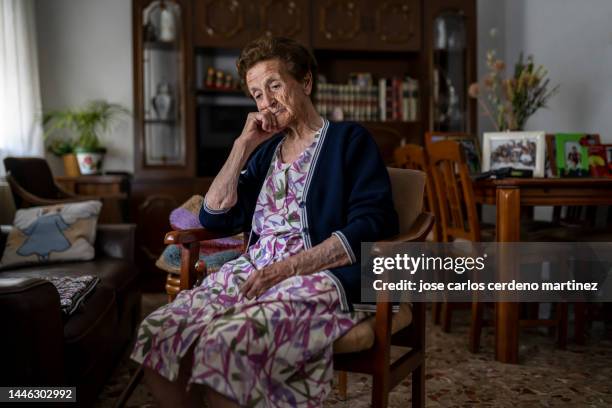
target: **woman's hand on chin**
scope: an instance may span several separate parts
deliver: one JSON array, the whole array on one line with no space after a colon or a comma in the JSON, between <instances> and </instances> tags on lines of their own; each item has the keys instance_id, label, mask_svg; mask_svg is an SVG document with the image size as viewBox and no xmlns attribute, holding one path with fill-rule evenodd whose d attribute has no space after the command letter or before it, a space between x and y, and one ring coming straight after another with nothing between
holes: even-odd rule
<instances>
[{"instance_id":1,"label":"woman's hand on chin","mask_svg":"<svg viewBox=\"0 0 612 408\"><path fill-rule=\"evenodd\" d=\"M295 271L290 262L286 259L272 264L251 273L247 280L243 284L241 288L241 292L246 298L250 299L259 297L270 288L288 278L295 275Z\"/></svg>"},{"instance_id":2,"label":"woman's hand on chin","mask_svg":"<svg viewBox=\"0 0 612 408\"><path fill-rule=\"evenodd\" d=\"M241 134L237 141L243 143L247 150L252 151L262 143L270 138L275 134L282 130L279 126L276 116L268 111L264 111L260 112L253 112L248 114L245 125Z\"/></svg>"}]
</instances>

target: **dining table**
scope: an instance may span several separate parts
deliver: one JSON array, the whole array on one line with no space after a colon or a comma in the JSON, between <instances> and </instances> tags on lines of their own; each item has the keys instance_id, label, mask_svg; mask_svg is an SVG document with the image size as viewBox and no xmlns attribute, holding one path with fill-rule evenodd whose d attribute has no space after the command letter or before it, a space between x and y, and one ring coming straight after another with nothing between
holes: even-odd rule
<instances>
[{"instance_id":1,"label":"dining table","mask_svg":"<svg viewBox=\"0 0 612 408\"><path fill-rule=\"evenodd\" d=\"M581 206L612 205L612 178L506 178L502 179L488 179L473 181L473 187L476 203L494 205L496 209L496 242L520 242L520 227L521 207L538 206ZM500 302L496 304L495 351L495 356L498 361L506 363L519 363L519 303L513 302ZM505 268L516 268L518 260L509 258L503 259L499 260Z\"/></svg>"}]
</instances>

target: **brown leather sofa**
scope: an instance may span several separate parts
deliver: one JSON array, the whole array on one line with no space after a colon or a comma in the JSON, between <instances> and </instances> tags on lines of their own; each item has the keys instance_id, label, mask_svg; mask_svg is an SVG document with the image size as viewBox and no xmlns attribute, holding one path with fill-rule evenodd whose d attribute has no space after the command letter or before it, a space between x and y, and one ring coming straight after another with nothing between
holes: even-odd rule
<instances>
[{"instance_id":1,"label":"brown leather sofa","mask_svg":"<svg viewBox=\"0 0 612 408\"><path fill-rule=\"evenodd\" d=\"M140 320L140 293L137 286L138 273L133 261L134 247L134 226L125 224L99 225L95 242L96 256L94 260L85 262L70 262L18 268L0 271L0 386L64 385L77 387L77 406L91 406L106 381L130 342L136 326ZM54 286L39 276L78 276L88 274L98 275L101 280L94 290L71 316L66 317L61 313L59 296ZM4 248L9 228L3 227L0 236L0 254Z\"/></svg>"}]
</instances>

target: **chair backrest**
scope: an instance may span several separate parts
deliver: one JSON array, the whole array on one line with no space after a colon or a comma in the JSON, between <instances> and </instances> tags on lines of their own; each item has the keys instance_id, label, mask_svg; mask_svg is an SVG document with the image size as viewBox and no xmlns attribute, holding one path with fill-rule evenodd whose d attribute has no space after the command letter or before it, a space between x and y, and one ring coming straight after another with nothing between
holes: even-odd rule
<instances>
[{"instance_id":1,"label":"chair backrest","mask_svg":"<svg viewBox=\"0 0 612 408\"><path fill-rule=\"evenodd\" d=\"M439 241L441 236L439 221L440 217L437 202L434 183L429 166L429 162L425 150L421 146L413 144L407 144L394 150L394 161L396 166L400 168L418 170L424 172L426 177L424 208L425 211L433 214L435 218L433 232L434 241Z\"/></svg>"},{"instance_id":2,"label":"chair backrest","mask_svg":"<svg viewBox=\"0 0 612 408\"><path fill-rule=\"evenodd\" d=\"M451 242L457 238L461 238L477 242L481 241L480 229L473 189L468 167L463 148L457 141L442 141L427 145L427 150L431 172L434 180L440 216L442 242Z\"/></svg>"},{"instance_id":3,"label":"chair backrest","mask_svg":"<svg viewBox=\"0 0 612 408\"><path fill-rule=\"evenodd\" d=\"M33 157L6 157L4 160L4 165L8 176L9 182L15 182L22 188L32 195L42 198L49 199L55 199L60 197L60 193L55 184L51 170L45 159ZM16 208L21 208L21 199L14 189L13 194Z\"/></svg>"},{"instance_id":4,"label":"chair backrest","mask_svg":"<svg viewBox=\"0 0 612 408\"><path fill-rule=\"evenodd\" d=\"M408 231L413 225L418 216L422 212L423 204L424 189L426 180L425 173L421 171L408 169L388 168L391 183L394 207L398 215L399 221L399 230L400 234Z\"/></svg>"}]
</instances>

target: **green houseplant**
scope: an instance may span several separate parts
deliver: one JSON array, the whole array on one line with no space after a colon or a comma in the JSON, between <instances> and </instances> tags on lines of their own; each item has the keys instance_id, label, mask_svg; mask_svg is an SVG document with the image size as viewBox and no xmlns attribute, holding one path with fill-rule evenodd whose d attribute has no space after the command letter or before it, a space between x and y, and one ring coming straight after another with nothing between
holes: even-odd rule
<instances>
[{"instance_id":1,"label":"green houseplant","mask_svg":"<svg viewBox=\"0 0 612 408\"><path fill-rule=\"evenodd\" d=\"M70 168L70 162L74 160L75 155L78 163L79 173L84 174L95 174L100 171L106 149L102 144L100 138L103 134L109 131L114 123L121 115L129 113L127 109L120 105L102 100L96 100L87 103L83 107L49 111L43 115L44 136L48 150L54 154L64 158L64 163L67 174L74 173Z\"/></svg>"}]
</instances>

